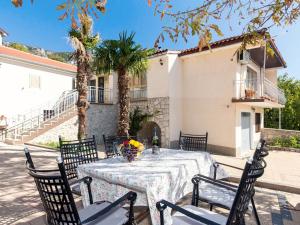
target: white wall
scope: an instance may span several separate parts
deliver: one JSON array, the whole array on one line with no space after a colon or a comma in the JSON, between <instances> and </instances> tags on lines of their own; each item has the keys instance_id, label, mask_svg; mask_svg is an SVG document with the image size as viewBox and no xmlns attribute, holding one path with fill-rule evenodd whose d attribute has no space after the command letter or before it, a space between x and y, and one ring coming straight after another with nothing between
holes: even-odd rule
<instances>
[{"instance_id":1,"label":"white wall","mask_svg":"<svg viewBox=\"0 0 300 225\"><path fill-rule=\"evenodd\" d=\"M233 96L234 82L238 72L235 54L236 48L227 48L211 52L207 51L195 56L184 58L183 65L183 97L182 101L183 121L183 131L188 133L201 134L205 133L207 131L209 133L208 142L209 144L232 148L235 148L235 106L231 101Z\"/></svg>"},{"instance_id":2,"label":"white wall","mask_svg":"<svg viewBox=\"0 0 300 225\"><path fill-rule=\"evenodd\" d=\"M149 67L147 73L147 92L148 98L163 97L169 97L169 86L168 61L168 57L167 55L163 55L161 56L149 59ZM163 61L163 65L160 64L160 59L164 60Z\"/></svg>"},{"instance_id":3,"label":"white wall","mask_svg":"<svg viewBox=\"0 0 300 225\"><path fill-rule=\"evenodd\" d=\"M4 62L0 62L0 115L6 115L7 117L11 117L19 114L23 114L28 111L39 106L39 105L44 104L49 101L59 100L57 99L62 93L64 91L72 89L72 76L59 75L56 73L48 71L43 71L39 69L21 66L15 64L11 64ZM36 75L40 77L40 88L29 88L29 79L30 75Z\"/></svg>"},{"instance_id":4,"label":"white wall","mask_svg":"<svg viewBox=\"0 0 300 225\"><path fill-rule=\"evenodd\" d=\"M169 90L169 104L170 110L169 108L170 120L170 141L178 141L179 137L179 134L183 127L182 121L183 119L182 110L183 112L182 103L182 94L183 94L182 90L183 84L182 86L183 79L182 66L182 62L180 58L179 58L177 54L169 54L168 56Z\"/></svg>"}]
</instances>

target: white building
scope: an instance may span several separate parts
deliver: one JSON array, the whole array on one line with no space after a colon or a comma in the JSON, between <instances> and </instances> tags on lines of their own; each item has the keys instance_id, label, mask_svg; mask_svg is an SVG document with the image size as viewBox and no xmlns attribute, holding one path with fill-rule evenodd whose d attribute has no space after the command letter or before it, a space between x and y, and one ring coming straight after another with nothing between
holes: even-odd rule
<instances>
[{"instance_id":1,"label":"white building","mask_svg":"<svg viewBox=\"0 0 300 225\"><path fill-rule=\"evenodd\" d=\"M194 134L203 134L208 131L208 144L211 151L237 156L249 154L249 150L254 149L260 138L264 122L264 108L279 108L284 107L285 99L283 92L277 88L277 71L286 66L285 62L282 57L273 40L269 40L268 43L274 51L274 56L266 56L264 44L256 46L249 46L245 52L237 53L243 40L243 36L236 36L211 43L211 51L207 46L200 52L198 47L181 51L174 51L166 50L160 51L149 58L150 65L146 75L139 78L133 78L131 85L131 109L138 107L144 111L152 112L159 111L159 114L153 117L150 125L145 124L145 129L151 130L143 130L142 134L152 135L152 129L155 124L159 129L163 146L176 148L178 144L179 132ZM103 87L116 87L117 85L109 83L118 80L99 78L105 81ZM100 134L105 131L96 131Z\"/></svg>"},{"instance_id":2,"label":"white building","mask_svg":"<svg viewBox=\"0 0 300 225\"><path fill-rule=\"evenodd\" d=\"M0 115L5 115L10 123L14 120L18 120L18 117L22 116L42 106L50 105L55 103L64 91L72 90L73 86L73 81L76 74L76 66L60 62L21 51L12 48L6 47L2 45L2 38L8 34L1 29L0 30Z\"/></svg>"}]
</instances>

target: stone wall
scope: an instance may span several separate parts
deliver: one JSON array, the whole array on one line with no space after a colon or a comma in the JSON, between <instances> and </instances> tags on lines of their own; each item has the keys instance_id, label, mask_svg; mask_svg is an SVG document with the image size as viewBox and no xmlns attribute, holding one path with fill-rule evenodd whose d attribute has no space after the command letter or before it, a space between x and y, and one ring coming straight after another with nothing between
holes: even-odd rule
<instances>
[{"instance_id":1,"label":"stone wall","mask_svg":"<svg viewBox=\"0 0 300 225\"><path fill-rule=\"evenodd\" d=\"M137 107L139 107L144 113L147 112L151 114L154 114L154 117L149 120L157 123L161 130L161 143L162 147L170 147L170 143L169 124L169 98L167 97L162 97L160 98L148 98L147 100L139 101L132 101L130 104L130 111L132 111Z\"/></svg>"},{"instance_id":2,"label":"stone wall","mask_svg":"<svg viewBox=\"0 0 300 225\"><path fill-rule=\"evenodd\" d=\"M106 135L114 135L117 133L118 105L116 104L106 104L108 105L102 104L90 104L89 108L87 112L87 135L90 136L95 135L97 143L98 144L103 144L103 134Z\"/></svg>"},{"instance_id":3,"label":"stone wall","mask_svg":"<svg viewBox=\"0 0 300 225\"><path fill-rule=\"evenodd\" d=\"M296 136L300 137L300 131L292 130L276 129L268 128L264 128L262 131L261 135L263 136L261 137L267 140L271 140L276 137L285 137Z\"/></svg>"},{"instance_id":4,"label":"stone wall","mask_svg":"<svg viewBox=\"0 0 300 225\"><path fill-rule=\"evenodd\" d=\"M58 142L58 136L60 135L66 140L76 140L77 138L78 124L78 120L77 115L59 125L49 130L43 134L37 137L30 141L32 143L37 144L41 143Z\"/></svg>"}]
</instances>

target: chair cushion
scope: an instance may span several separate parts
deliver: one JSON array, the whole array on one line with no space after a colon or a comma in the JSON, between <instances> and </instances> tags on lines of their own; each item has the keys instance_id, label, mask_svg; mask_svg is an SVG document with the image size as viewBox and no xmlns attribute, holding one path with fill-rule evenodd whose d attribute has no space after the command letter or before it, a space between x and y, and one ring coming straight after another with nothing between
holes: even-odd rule
<instances>
[{"instance_id":1,"label":"chair cushion","mask_svg":"<svg viewBox=\"0 0 300 225\"><path fill-rule=\"evenodd\" d=\"M86 224L87 225L91 224L96 225L121 225L127 222L128 220L128 216L127 218L128 211L120 207L116 207L110 211L106 214L91 222ZM106 202L103 202L99 203L95 203L83 209L79 210L79 216L81 221L83 221L91 216L96 213L100 211L106 207L110 205L110 203Z\"/></svg>"},{"instance_id":2,"label":"chair cushion","mask_svg":"<svg viewBox=\"0 0 300 225\"><path fill-rule=\"evenodd\" d=\"M191 212L204 218L212 221L217 223L221 225L225 225L227 221L227 217L226 217L215 212L211 211L201 208L196 207L191 205L187 205L181 208L183 208ZM179 212L176 212L172 217L173 221L172 225L201 225L204 224L191 218Z\"/></svg>"},{"instance_id":3,"label":"chair cushion","mask_svg":"<svg viewBox=\"0 0 300 225\"><path fill-rule=\"evenodd\" d=\"M199 184L199 199L201 202L201 199L210 202L212 202L220 204L230 209L232 206L235 196L236 193L232 191L227 189L210 183L202 182L203 183Z\"/></svg>"},{"instance_id":4,"label":"chair cushion","mask_svg":"<svg viewBox=\"0 0 300 225\"><path fill-rule=\"evenodd\" d=\"M78 195L81 195L80 183L74 183L76 184L71 184L70 187L72 192Z\"/></svg>"}]
</instances>

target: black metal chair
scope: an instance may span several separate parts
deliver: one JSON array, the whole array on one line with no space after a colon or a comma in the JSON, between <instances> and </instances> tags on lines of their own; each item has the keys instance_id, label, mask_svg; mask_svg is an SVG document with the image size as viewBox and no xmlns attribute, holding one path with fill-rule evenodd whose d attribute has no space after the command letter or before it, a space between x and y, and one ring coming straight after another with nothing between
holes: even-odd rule
<instances>
[{"instance_id":1,"label":"black metal chair","mask_svg":"<svg viewBox=\"0 0 300 225\"><path fill-rule=\"evenodd\" d=\"M179 147L184 150L191 151L207 151L208 132L207 131L205 135L203 135L185 134L180 131L179 142Z\"/></svg>"},{"instance_id":2,"label":"black metal chair","mask_svg":"<svg viewBox=\"0 0 300 225\"><path fill-rule=\"evenodd\" d=\"M107 158L108 158L121 155L121 154L117 149L117 145L121 144L124 141L130 139L135 139L135 141L137 137L135 136L130 136L129 138L126 136L107 136L103 135L103 139L105 150L105 151Z\"/></svg>"},{"instance_id":3,"label":"black metal chair","mask_svg":"<svg viewBox=\"0 0 300 225\"><path fill-rule=\"evenodd\" d=\"M214 178L209 177L198 174L193 177L192 181L194 185L192 199L192 205L197 206L199 201L205 202L209 204L211 211L214 205L215 206L230 210L232 206L235 195L238 187L229 183L225 182L225 180L216 180L216 175L217 169L220 165L216 162L215 169ZM265 141L261 140L260 144L257 147L253 156L253 158L262 164L265 168L267 164L263 159L265 157L269 154L265 146ZM257 224L260 225L260 222L256 208L253 197L251 198L251 202L253 209L253 211ZM233 168L244 170L239 168L235 167Z\"/></svg>"},{"instance_id":4,"label":"black metal chair","mask_svg":"<svg viewBox=\"0 0 300 225\"><path fill-rule=\"evenodd\" d=\"M58 165L58 169L46 170L35 169L32 159L28 150L25 147L25 154L27 159L26 163L29 174L33 177L44 207L49 225L93 225L134 225L134 219L133 208L136 198L136 193L132 192L129 192L114 202L110 203L105 201L93 203L92 195L89 188L91 206L90 205L84 209L78 210L75 203L68 180L67 174L61 157L59 157L57 161ZM122 208L125 203L129 203L129 210ZM88 177L79 180L85 182Z\"/></svg>"},{"instance_id":5,"label":"black metal chair","mask_svg":"<svg viewBox=\"0 0 300 225\"><path fill-rule=\"evenodd\" d=\"M187 205L182 207L177 206L167 201L163 200L159 201L156 206L160 213L160 217L161 225L164 225L164 210L169 207L177 212L172 216L173 221L172 225L198 225L202 224L215 225L245 225L245 219L244 217L248 208L248 206L255 192L254 188L256 179L262 176L264 172L264 165L261 164L262 161L258 161L257 159L253 159L248 161L245 166L241 179L240 183L237 189L236 194L234 199L228 216L227 217L212 211L211 211L191 205Z\"/></svg>"},{"instance_id":6,"label":"black metal chair","mask_svg":"<svg viewBox=\"0 0 300 225\"><path fill-rule=\"evenodd\" d=\"M63 159L66 172L67 176L71 189L74 194L81 195L80 186L79 182L77 182L77 169L78 165L95 162L95 161L99 160L98 155L96 142L95 137L78 140L68 141L62 140L61 136L59 136L59 146L61 154L62 159Z\"/></svg>"}]
</instances>

